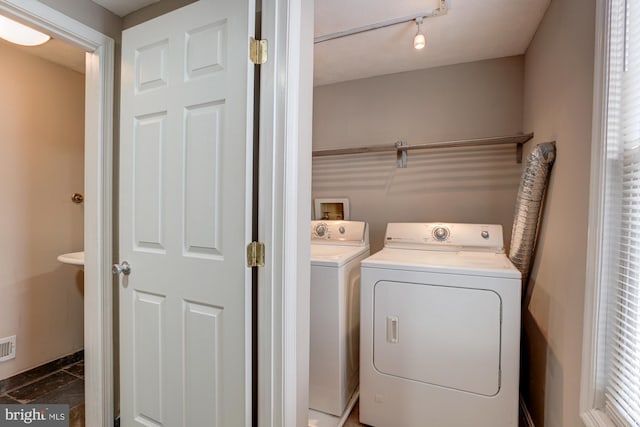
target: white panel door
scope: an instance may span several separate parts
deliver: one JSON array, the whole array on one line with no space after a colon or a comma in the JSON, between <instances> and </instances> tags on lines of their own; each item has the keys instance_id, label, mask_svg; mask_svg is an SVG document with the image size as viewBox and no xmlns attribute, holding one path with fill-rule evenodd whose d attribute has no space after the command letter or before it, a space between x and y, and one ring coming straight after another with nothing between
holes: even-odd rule
<instances>
[{"instance_id":1,"label":"white panel door","mask_svg":"<svg viewBox=\"0 0 640 427\"><path fill-rule=\"evenodd\" d=\"M253 83L253 66L248 59L248 39L254 23L254 0L203 0L124 31L122 45L121 139L120 144L120 259L130 262L131 272L120 279L120 322L121 418L123 427L136 426L242 426L250 424L250 370L250 270L245 267L245 248L251 237L251 183Z\"/></svg>"}]
</instances>

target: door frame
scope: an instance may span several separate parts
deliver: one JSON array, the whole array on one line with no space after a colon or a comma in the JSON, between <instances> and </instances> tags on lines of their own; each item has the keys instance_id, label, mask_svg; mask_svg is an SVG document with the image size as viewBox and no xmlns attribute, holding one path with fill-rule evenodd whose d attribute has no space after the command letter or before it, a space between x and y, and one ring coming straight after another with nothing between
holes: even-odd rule
<instances>
[{"instance_id":1,"label":"door frame","mask_svg":"<svg viewBox=\"0 0 640 427\"><path fill-rule=\"evenodd\" d=\"M261 66L260 101L260 129L258 225L259 240L265 244L266 252L265 267L258 270L259 295L258 300L258 426L263 427L298 427L308 424L310 251L309 224L311 217L311 151L312 129L314 0L275 0L262 3L262 38L267 40L269 47L268 61Z\"/></svg>"},{"instance_id":2,"label":"door frame","mask_svg":"<svg viewBox=\"0 0 640 427\"><path fill-rule=\"evenodd\" d=\"M112 198L113 164L112 158L113 142L114 52L115 40L36 0L0 0L0 11L8 15L40 28L57 38L87 50L85 70L85 99L84 236L85 263L84 268L84 343L85 365L85 410L86 424L93 426L112 426L114 418L113 361L113 323L112 275L110 269L112 258L112 232L113 210Z\"/></svg>"}]
</instances>

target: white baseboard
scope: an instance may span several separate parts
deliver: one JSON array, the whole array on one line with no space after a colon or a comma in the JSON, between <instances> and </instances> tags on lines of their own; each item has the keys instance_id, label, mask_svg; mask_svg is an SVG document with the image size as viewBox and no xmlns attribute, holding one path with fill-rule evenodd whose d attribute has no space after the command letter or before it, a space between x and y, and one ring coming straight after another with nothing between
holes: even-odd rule
<instances>
[{"instance_id":1,"label":"white baseboard","mask_svg":"<svg viewBox=\"0 0 640 427\"><path fill-rule=\"evenodd\" d=\"M520 413L519 415L520 423L520 427L535 427L532 419L522 395L520 395L519 402L519 409Z\"/></svg>"}]
</instances>

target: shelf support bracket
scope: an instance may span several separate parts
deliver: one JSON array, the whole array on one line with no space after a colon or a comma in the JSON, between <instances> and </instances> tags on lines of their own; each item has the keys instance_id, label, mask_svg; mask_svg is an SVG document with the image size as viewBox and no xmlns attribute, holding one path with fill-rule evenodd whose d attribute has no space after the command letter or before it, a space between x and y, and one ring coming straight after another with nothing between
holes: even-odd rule
<instances>
[{"instance_id":1,"label":"shelf support bracket","mask_svg":"<svg viewBox=\"0 0 640 427\"><path fill-rule=\"evenodd\" d=\"M407 142L405 141L399 141L394 145L396 145L397 155L397 168L407 168L408 156L408 154L406 148L402 148L407 146Z\"/></svg>"}]
</instances>

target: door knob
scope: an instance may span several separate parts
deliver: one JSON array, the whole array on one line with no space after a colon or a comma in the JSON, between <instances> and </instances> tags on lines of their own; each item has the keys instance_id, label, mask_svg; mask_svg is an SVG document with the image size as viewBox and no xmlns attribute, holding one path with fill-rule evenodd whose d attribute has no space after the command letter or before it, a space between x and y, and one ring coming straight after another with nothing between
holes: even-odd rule
<instances>
[{"instance_id":1,"label":"door knob","mask_svg":"<svg viewBox=\"0 0 640 427\"><path fill-rule=\"evenodd\" d=\"M112 270L113 274L117 275L119 274L123 274L127 276L130 274L131 270L130 264L126 261L124 261L120 264L115 264L112 266Z\"/></svg>"}]
</instances>

